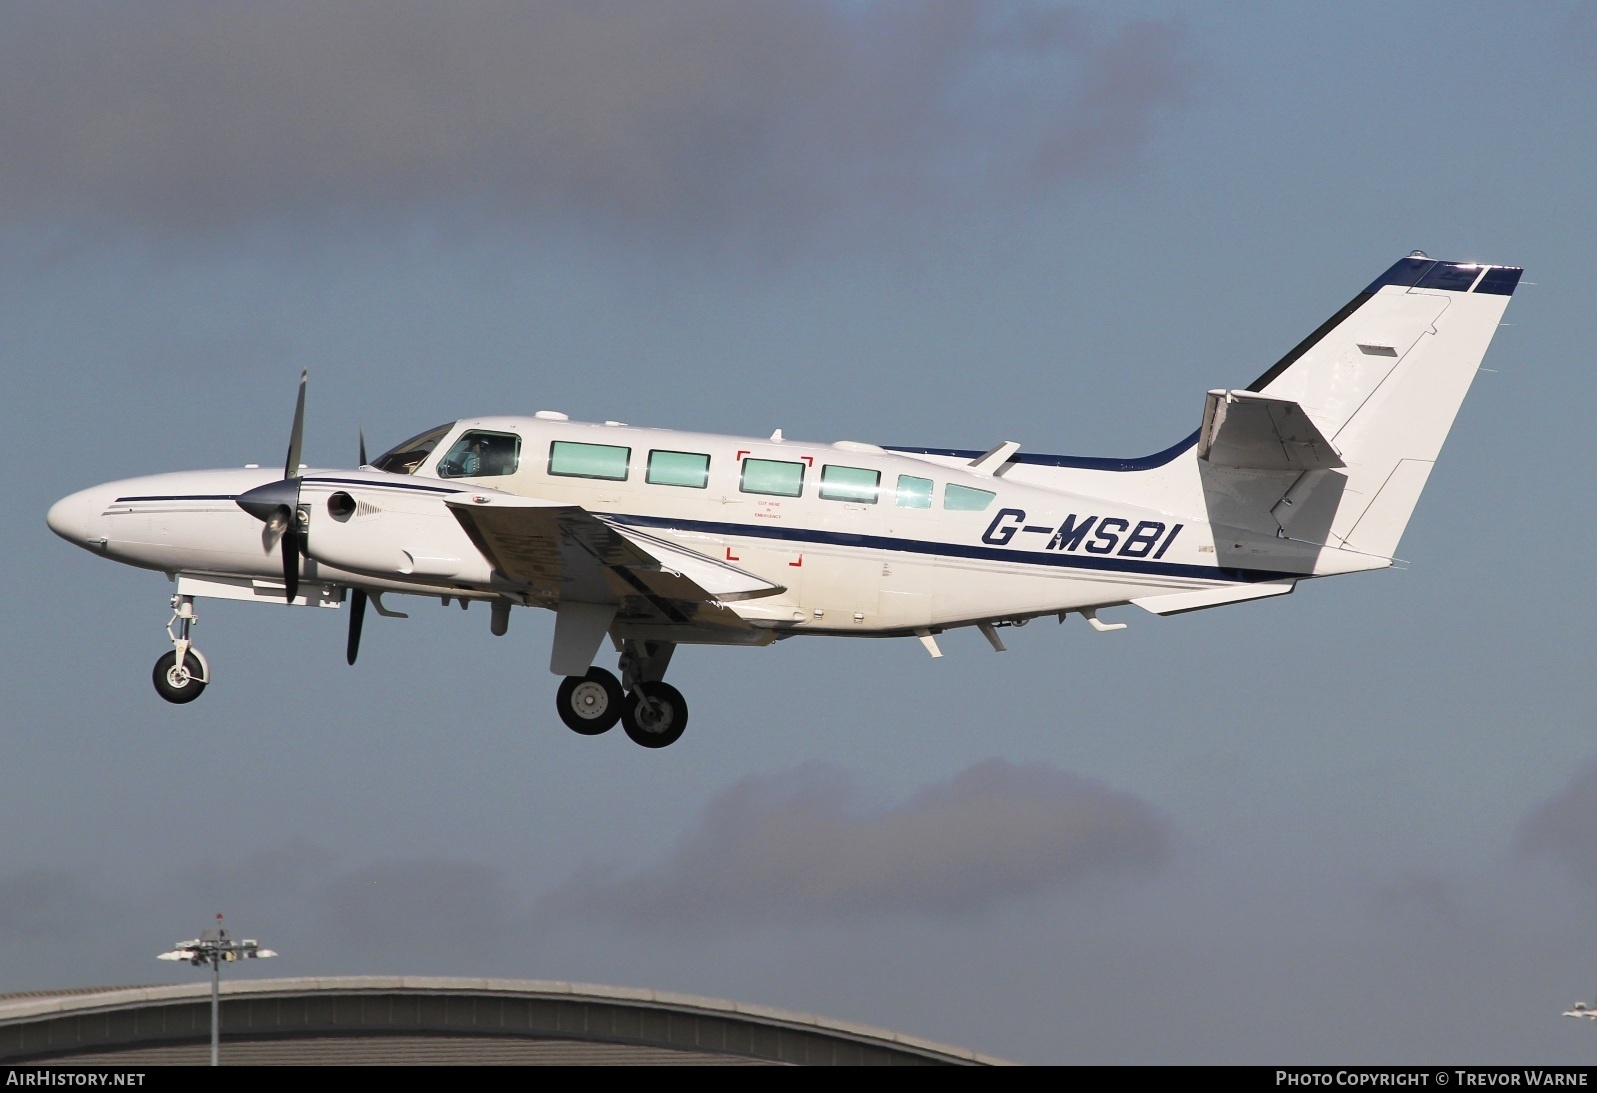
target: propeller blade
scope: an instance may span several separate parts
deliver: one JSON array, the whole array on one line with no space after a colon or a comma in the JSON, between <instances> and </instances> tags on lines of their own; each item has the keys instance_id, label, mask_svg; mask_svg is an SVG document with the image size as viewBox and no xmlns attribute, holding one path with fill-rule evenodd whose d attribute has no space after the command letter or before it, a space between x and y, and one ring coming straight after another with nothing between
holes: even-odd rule
<instances>
[{"instance_id":1,"label":"propeller blade","mask_svg":"<svg viewBox=\"0 0 1597 1093\"><path fill-rule=\"evenodd\" d=\"M352 666L356 663L362 631L363 622L367 600L367 593L361 589L352 590L350 622L346 654L348 664Z\"/></svg>"},{"instance_id":2,"label":"propeller blade","mask_svg":"<svg viewBox=\"0 0 1597 1093\"><path fill-rule=\"evenodd\" d=\"M263 530L263 545L268 553L280 546L281 540L292 522L292 514L287 506L279 506L265 522L265 526Z\"/></svg>"},{"instance_id":3,"label":"propeller blade","mask_svg":"<svg viewBox=\"0 0 1597 1093\"><path fill-rule=\"evenodd\" d=\"M300 381L284 475L285 479L298 478L302 444L302 434L308 370L304 370Z\"/></svg>"},{"instance_id":4,"label":"propeller blade","mask_svg":"<svg viewBox=\"0 0 1597 1093\"><path fill-rule=\"evenodd\" d=\"M367 466L368 462L364 437L363 426L359 428L359 459L358 466L363 468Z\"/></svg>"},{"instance_id":5,"label":"propeller blade","mask_svg":"<svg viewBox=\"0 0 1597 1093\"><path fill-rule=\"evenodd\" d=\"M298 533L291 530L282 536L281 543L286 601L292 603L298 594L300 561L301 553Z\"/></svg>"}]
</instances>

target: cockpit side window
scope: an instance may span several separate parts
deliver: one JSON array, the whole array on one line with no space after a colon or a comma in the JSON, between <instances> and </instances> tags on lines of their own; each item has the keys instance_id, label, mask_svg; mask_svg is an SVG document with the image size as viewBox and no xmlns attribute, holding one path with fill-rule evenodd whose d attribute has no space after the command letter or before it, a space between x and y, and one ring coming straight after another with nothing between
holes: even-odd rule
<instances>
[{"instance_id":1,"label":"cockpit side window","mask_svg":"<svg viewBox=\"0 0 1597 1093\"><path fill-rule=\"evenodd\" d=\"M370 465L376 469L397 474L412 474L453 427L453 422L436 427L403 442L377 458Z\"/></svg>"},{"instance_id":2,"label":"cockpit side window","mask_svg":"<svg viewBox=\"0 0 1597 1093\"><path fill-rule=\"evenodd\" d=\"M512 475L519 465L520 437L514 434L469 431L460 437L439 462L436 472L440 478L478 478Z\"/></svg>"}]
</instances>

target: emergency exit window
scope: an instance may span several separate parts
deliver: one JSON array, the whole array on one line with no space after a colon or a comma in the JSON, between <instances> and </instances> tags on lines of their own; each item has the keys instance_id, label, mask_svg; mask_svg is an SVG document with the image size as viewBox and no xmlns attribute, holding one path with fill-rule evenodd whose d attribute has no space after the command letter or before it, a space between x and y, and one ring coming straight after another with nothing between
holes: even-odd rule
<instances>
[{"instance_id":1,"label":"emergency exit window","mask_svg":"<svg viewBox=\"0 0 1597 1093\"><path fill-rule=\"evenodd\" d=\"M743 460L740 487L741 491L746 493L796 497L802 494L805 465L799 462L792 462L747 458Z\"/></svg>"}]
</instances>

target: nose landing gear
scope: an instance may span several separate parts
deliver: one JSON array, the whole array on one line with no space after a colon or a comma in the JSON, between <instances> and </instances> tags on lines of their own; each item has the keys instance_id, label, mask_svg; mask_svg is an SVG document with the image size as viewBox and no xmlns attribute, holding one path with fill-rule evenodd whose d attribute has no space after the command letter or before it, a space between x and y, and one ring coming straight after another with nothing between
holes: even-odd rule
<instances>
[{"instance_id":1,"label":"nose landing gear","mask_svg":"<svg viewBox=\"0 0 1597 1093\"><path fill-rule=\"evenodd\" d=\"M193 596L175 595L171 601L174 614L166 627L175 650L162 655L153 667L152 678L157 693L166 701L176 704L185 704L199 697L209 681L208 665L201 653L191 645L191 627L198 621L193 609Z\"/></svg>"}]
</instances>

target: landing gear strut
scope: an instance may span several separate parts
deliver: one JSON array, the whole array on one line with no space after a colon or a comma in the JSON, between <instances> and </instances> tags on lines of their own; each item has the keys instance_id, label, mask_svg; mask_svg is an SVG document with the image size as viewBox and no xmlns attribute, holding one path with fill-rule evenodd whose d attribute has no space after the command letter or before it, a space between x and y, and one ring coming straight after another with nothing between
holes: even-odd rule
<instances>
[{"instance_id":1,"label":"landing gear strut","mask_svg":"<svg viewBox=\"0 0 1597 1093\"><path fill-rule=\"evenodd\" d=\"M680 738L687 725L688 713L686 702L680 692L662 680L676 644L668 642L626 641L619 664L627 696L621 711L621 722L626 735L635 743L648 748L664 748Z\"/></svg>"},{"instance_id":2,"label":"landing gear strut","mask_svg":"<svg viewBox=\"0 0 1597 1093\"><path fill-rule=\"evenodd\" d=\"M162 698L174 704L188 703L199 697L209 680L208 666L203 657L192 645L191 629L197 618L193 610L193 596L175 595L171 601L174 614L167 627L168 636L173 642L174 650L162 655L155 664L152 675L155 688Z\"/></svg>"}]
</instances>

